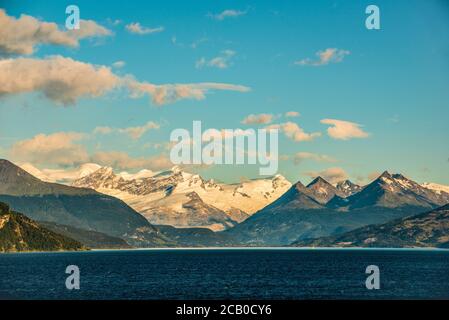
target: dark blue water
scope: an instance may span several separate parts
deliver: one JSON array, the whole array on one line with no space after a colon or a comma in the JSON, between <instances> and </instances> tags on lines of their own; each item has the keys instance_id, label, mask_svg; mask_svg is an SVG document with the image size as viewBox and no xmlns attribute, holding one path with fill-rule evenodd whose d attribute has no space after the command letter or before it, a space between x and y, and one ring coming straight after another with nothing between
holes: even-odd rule
<instances>
[{"instance_id":1,"label":"dark blue water","mask_svg":"<svg viewBox=\"0 0 449 320\"><path fill-rule=\"evenodd\" d=\"M48 253L0 254L0 298L29 299L344 299L412 299L417 298L434 299L449 298L449 251L431 250L276 250L272 249L256 250L151 250L129 251L105 251L70 253ZM81 273L81 289L69 291L65 286L65 269L67 265L78 265ZM366 266L375 264L380 268L381 290L366 290Z\"/></svg>"}]
</instances>

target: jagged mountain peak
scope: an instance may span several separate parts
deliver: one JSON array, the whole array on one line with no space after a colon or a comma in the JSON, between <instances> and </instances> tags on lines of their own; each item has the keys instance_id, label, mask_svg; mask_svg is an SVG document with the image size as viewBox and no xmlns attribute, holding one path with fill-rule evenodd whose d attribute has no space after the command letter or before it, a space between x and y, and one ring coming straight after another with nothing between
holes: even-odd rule
<instances>
[{"instance_id":1,"label":"jagged mountain peak","mask_svg":"<svg viewBox=\"0 0 449 320\"><path fill-rule=\"evenodd\" d=\"M341 181L336 184L336 188L341 192L347 197L348 197L360 191L362 188L360 185L356 184L351 181L347 179L348 180Z\"/></svg>"},{"instance_id":2,"label":"jagged mountain peak","mask_svg":"<svg viewBox=\"0 0 449 320\"><path fill-rule=\"evenodd\" d=\"M158 224L172 224L177 227L201 226L199 220L194 214L201 211L205 227L215 228L219 225L228 227L227 218L239 222L277 199L291 187L291 183L281 175L268 178L248 180L237 184L229 184L217 182L213 179L206 180L201 175L184 171L177 166L167 170L134 180L131 174L116 174L108 168L104 168L72 183L73 186L91 188L103 193L117 197L123 200L153 223ZM217 224L211 225L210 219L203 214L206 207L213 207L229 216ZM182 219L176 219L177 215L187 217ZM203 209L199 210L198 205L201 201ZM220 217L224 219L224 215L220 214L215 217Z\"/></svg>"},{"instance_id":3,"label":"jagged mountain peak","mask_svg":"<svg viewBox=\"0 0 449 320\"><path fill-rule=\"evenodd\" d=\"M310 182L307 186L308 187L310 187L317 184L331 185L330 183L320 176L317 177Z\"/></svg>"},{"instance_id":4,"label":"jagged mountain peak","mask_svg":"<svg viewBox=\"0 0 449 320\"><path fill-rule=\"evenodd\" d=\"M393 208L406 207L416 207L431 208L445 204L449 202L449 194L438 194L437 192L427 189L414 181L399 173L391 174L386 170L375 180L366 186L359 192L354 194L346 199L335 199L327 205L331 207L344 207L350 209L363 208L372 206L379 207Z\"/></svg>"}]
</instances>

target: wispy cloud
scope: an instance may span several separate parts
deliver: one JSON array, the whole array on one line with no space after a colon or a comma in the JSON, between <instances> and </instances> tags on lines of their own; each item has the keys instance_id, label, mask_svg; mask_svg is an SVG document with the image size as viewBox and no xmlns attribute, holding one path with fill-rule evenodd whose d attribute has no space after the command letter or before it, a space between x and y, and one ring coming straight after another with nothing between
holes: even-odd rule
<instances>
[{"instance_id":1,"label":"wispy cloud","mask_svg":"<svg viewBox=\"0 0 449 320\"><path fill-rule=\"evenodd\" d=\"M293 156L293 160L295 164L299 164L303 162L305 160L312 160L318 162L336 162L336 159L333 158L327 155L307 152L298 152Z\"/></svg>"},{"instance_id":2,"label":"wispy cloud","mask_svg":"<svg viewBox=\"0 0 449 320\"><path fill-rule=\"evenodd\" d=\"M299 117L300 115L300 113L295 111L290 111L285 113L285 117Z\"/></svg>"},{"instance_id":3,"label":"wispy cloud","mask_svg":"<svg viewBox=\"0 0 449 320\"><path fill-rule=\"evenodd\" d=\"M188 84L164 84L158 85L147 82L139 82L130 75L123 77L114 74L109 67L94 65L59 56L52 56L44 59L22 58L0 60L0 97L8 95L33 92L41 92L49 99L64 105L74 104L81 97L99 97L114 89L125 88L129 93L131 98L137 98L148 94L156 105L162 105L184 99L203 100L208 92L216 90L247 92L251 89L241 85L208 82Z\"/></svg>"},{"instance_id":4,"label":"wispy cloud","mask_svg":"<svg viewBox=\"0 0 449 320\"><path fill-rule=\"evenodd\" d=\"M156 171L169 168L174 165L170 160L167 155L163 154L158 155L149 157L132 157L128 154L124 152L115 151L111 151L103 152L104 151L95 153L91 158L91 161L99 164L103 166L109 166L115 168L119 170L131 170L144 168Z\"/></svg>"},{"instance_id":5,"label":"wispy cloud","mask_svg":"<svg viewBox=\"0 0 449 320\"><path fill-rule=\"evenodd\" d=\"M307 58L293 62L297 65L304 66L322 66L327 65L330 63L338 63L343 61L344 57L350 54L350 51L341 49L333 48L328 48L321 51L316 52L316 59Z\"/></svg>"},{"instance_id":6,"label":"wispy cloud","mask_svg":"<svg viewBox=\"0 0 449 320\"><path fill-rule=\"evenodd\" d=\"M128 135L131 138L135 140L139 139L147 132L151 130L159 129L160 125L159 124L152 121L150 121L145 124L141 126L130 127L126 128L114 128L106 126L100 126L95 128L93 132L95 134L101 134L105 135L110 134L114 132L116 132Z\"/></svg>"},{"instance_id":7,"label":"wispy cloud","mask_svg":"<svg viewBox=\"0 0 449 320\"><path fill-rule=\"evenodd\" d=\"M76 143L86 137L85 134L73 132L58 132L49 135L43 134L38 134L32 138L16 142L11 148L10 155L15 161L30 162L34 164L54 164L64 166L74 165L86 162L90 159L84 146Z\"/></svg>"},{"instance_id":8,"label":"wispy cloud","mask_svg":"<svg viewBox=\"0 0 449 320\"><path fill-rule=\"evenodd\" d=\"M117 61L113 63L112 62L112 66L115 68L122 68L127 64L123 61Z\"/></svg>"},{"instance_id":9,"label":"wispy cloud","mask_svg":"<svg viewBox=\"0 0 449 320\"><path fill-rule=\"evenodd\" d=\"M0 55L28 55L33 54L38 45L45 44L73 47L78 47L81 39L96 37L102 37L112 35L111 31L91 20L80 20L80 29L76 30L63 30L59 29L56 23L43 21L37 19L32 16L22 14L19 18L8 16L4 9L0 9Z\"/></svg>"},{"instance_id":10,"label":"wispy cloud","mask_svg":"<svg viewBox=\"0 0 449 320\"><path fill-rule=\"evenodd\" d=\"M250 114L241 121L242 124L268 124L272 122L274 118L274 115L272 114Z\"/></svg>"},{"instance_id":11,"label":"wispy cloud","mask_svg":"<svg viewBox=\"0 0 449 320\"><path fill-rule=\"evenodd\" d=\"M175 102L182 99L204 100L208 92L214 90L220 90L242 92L246 92L250 91L250 88L245 86L239 85L220 83L207 83L185 84L173 84L157 85L149 83L131 81L128 85L132 92L134 97L139 97L146 94L150 95L154 104L158 105L162 105Z\"/></svg>"},{"instance_id":12,"label":"wispy cloud","mask_svg":"<svg viewBox=\"0 0 449 320\"><path fill-rule=\"evenodd\" d=\"M220 55L209 60L203 57L198 60L195 64L196 68L201 68L206 66L209 67L215 67L220 69L224 69L229 67L232 63L231 59L235 56L236 52L232 50L223 50Z\"/></svg>"},{"instance_id":13,"label":"wispy cloud","mask_svg":"<svg viewBox=\"0 0 449 320\"><path fill-rule=\"evenodd\" d=\"M127 31L134 34L143 35L157 33L164 31L164 27L160 26L155 28L150 28L142 26L139 22L136 22L128 24L125 27Z\"/></svg>"},{"instance_id":14,"label":"wispy cloud","mask_svg":"<svg viewBox=\"0 0 449 320\"><path fill-rule=\"evenodd\" d=\"M208 16L216 20L221 21L227 18L234 18L248 14L247 13L247 11L243 11L231 9L228 9L216 14L213 14L209 13Z\"/></svg>"},{"instance_id":15,"label":"wispy cloud","mask_svg":"<svg viewBox=\"0 0 449 320\"><path fill-rule=\"evenodd\" d=\"M361 125L356 123L347 121L332 119L324 119L320 121L321 123L331 125L327 130L329 136L335 139L344 140L348 140L354 138L368 138L369 134L361 129Z\"/></svg>"},{"instance_id":16,"label":"wispy cloud","mask_svg":"<svg viewBox=\"0 0 449 320\"><path fill-rule=\"evenodd\" d=\"M278 129L282 131L287 137L296 142L309 141L321 136L321 132L307 133L297 124L292 122L284 122L286 123L278 124L274 124L267 127L268 131L270 129Z\"/></svg>"},{"instance_id":17,"label":"wispy cloud","mask_svg":"<svg viewBox=\"0 0 449 320\"><path fill-rule=\"evenodd\" d=\"M341 181L348 179L348 175L345 170L339 167L332 167L334 168L330 168L320 171L310 171L305 173L306 175L312 177L310 178L315 178L319 176L320 176L324 179L332 184L335 184Z\"/></svg>"}]
</instances>

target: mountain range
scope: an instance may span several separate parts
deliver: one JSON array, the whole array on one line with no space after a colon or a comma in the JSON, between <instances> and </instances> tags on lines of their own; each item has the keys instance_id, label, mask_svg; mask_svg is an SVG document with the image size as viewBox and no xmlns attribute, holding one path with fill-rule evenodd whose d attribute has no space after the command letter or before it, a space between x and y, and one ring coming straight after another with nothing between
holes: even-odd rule
<instances>
[{"instance_id":1,"label":"mountain range","mask_svg":"<svg viewBox=\"0 0 449 320\"><path fill-rule=\"evenodd\" d=\"M320 238L316 239L307 239L294 242L292 246L323 247L378 247L401 248L424 247L449 248L449 204L445 206L423 213L409 217L396 220L383 224L366 226L340 235Z\"/></svg>"},{"instance_id":2,"label":"mountain range","mask_svg":"<svg viewBox=\"0 0 449 320\"><path fill-rule=\"evenodd\" d=\"M333 185L320 176L305 186L299 181L293 185L280 174L270 178L244 181L238 184L226 184L204 179L199 175L186 172L177 167L157 173L147 170L134 173L115 173L110 167L101 167L95 164L85 164L71 171L67 183L71 182L70 186L41 180L6 160L0 160L0 201L7 202L15 211L20 211L47 229L78 241L91 248L164 247L183 246L283 246L324 237L335 237L367 226L387 223L433 210L449 203L449 195L444 186L429 183L421 185L400 174L391 174L386 171L368 185L360 186L348 180ZM38 175L46 179L67 176L58 171L42 171L29 167Z\"/></svg>"},{"instance_id":3,"label":"mountain range","mask_svg":"<svg viewBox=\"0 0 449 320\"><path fill-rule=\"evenodd\" d=\"M39 222L51 222L62 225L66 225L85 230L99 232L124 239L133 246L146 246L165 245L167 242L147 220L121 200L98 192L92 189L72 187L55 183L43 182L7 160L0 160L0 201L7 203L15 211L21 212L30 218Z\"/></svg>"},{"instance_id":4,"label":"mountain range","mask_svg":"<svg viewBox=\"0 0 449 320\"><path fill-rule=\"evenodd\" d=\"M119 198L148 219L150 223L160 225L171 225L179 228L198 227L208 228L214 231L224 230L233 227L278 198L291 187L291 183L281 175L266 179L249 180L238 184L226 184L204 179L201 176L183 171L178 167L152 175L125 176L114 173L112 168L104 167L94 172L74 181L71 186L77 187L90 188L102 193Z\"/></svg>"},{"instance_id":5,"label":"mountain range","mask_svg":"<svg viewBox=\"0 0 449 320\"><path fill-rule=\"evenodd\" d=\"M342 191L336 192L336 188L319 178L315 179L312 183L305 187L300 181L292 186L283 196L230 230L226 231L231 237L241 243L260 246L275 245L287 245L295 241L310 238L315 238L339 234L365 225L382 223L402 217L409 216L449 203L449 193L439 192L426 188L399 174L392 174L385 172L372 182L346 198Z\"/></svg>"}]
</instances>

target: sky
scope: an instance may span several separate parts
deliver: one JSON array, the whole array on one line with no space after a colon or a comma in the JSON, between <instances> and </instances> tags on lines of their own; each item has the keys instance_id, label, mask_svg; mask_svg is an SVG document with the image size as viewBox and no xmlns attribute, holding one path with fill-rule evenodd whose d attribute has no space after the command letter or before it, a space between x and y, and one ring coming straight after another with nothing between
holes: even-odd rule
<instances>
[{"instance_id":1,"label":"sky","mask_svg":"<svg viewBox=\"0 0 449 320\"><path fill-rule=\"evenodd\" d=\"M210 1L76 1L82 21L79 32L68 31L65 26L67 2L61 1L23 0L0 1L0 152L0 156L20 164L29 163L38 168L71 168L87 161L112 166L119 171L134 172L144 168L157 171L172 167L168 157L170 132L178 127L192 130L193 120L201 120L203 128L230 129L266 128L271 125L279 129L279 172L293 182L300 180L306 183L319 174L333 182L346 178L365 184L385 170L401 173L417 181L449 184L449 5L443 0L353 1ZM258 165L213 165L190 168L205 177L229 182L258 177ZM380 30L367 30L365 8L372 3L380 8Z\"/></svg>"}]
</instances>

